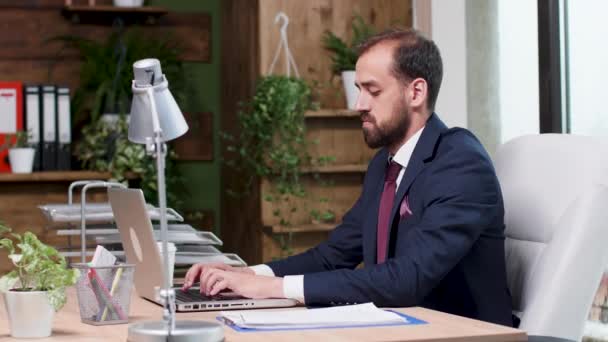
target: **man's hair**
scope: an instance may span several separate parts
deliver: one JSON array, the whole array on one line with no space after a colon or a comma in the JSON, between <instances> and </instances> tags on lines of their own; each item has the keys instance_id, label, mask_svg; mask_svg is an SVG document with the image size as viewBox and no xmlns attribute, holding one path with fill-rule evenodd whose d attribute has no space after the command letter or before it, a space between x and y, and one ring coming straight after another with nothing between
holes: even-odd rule
<instances>
[{"instance_id":1,"label":"man's hair","mask_svg":"<svg viewBox=\"0 0 608 342\"><path fill-rule=\"evenodd\" d=\"M416 78L422 78L428 83L428 89L427 108L433 112L442 80L442 61L439 50L434 42L424 37L419 33L412 29L405 30L391 29L386 31L373 35L359 45L357 49L359 58L369 50L380 43L393 43L395 46L393 57L393 64L391 70L394 76L405 84Z\"/></svg>"}]
</instances>

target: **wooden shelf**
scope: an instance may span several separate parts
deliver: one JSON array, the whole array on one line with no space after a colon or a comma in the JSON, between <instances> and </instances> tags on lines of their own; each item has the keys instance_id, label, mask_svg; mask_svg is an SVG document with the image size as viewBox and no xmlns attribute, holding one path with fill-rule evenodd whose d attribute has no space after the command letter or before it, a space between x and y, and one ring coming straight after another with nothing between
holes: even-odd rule
<instances>
[{"instance_id":1,"label":"wooden shelf","mask_svg":"<svg viewBox=\"0 0 608 342\"><path fill-rule=\"evenodd\" d=\"M367 164L346 164L344 165L335 165L315 166L311 166L303 167L302 170L303 173L362 173L366 172L367 168Z\"/></svg>"},{"instance_id":2,"label":"wooden shelf","mask_svg":"<svg viewBox=\"0 0 608 342\"><path fill-rule=\"evenodd\" d=\"M121 7L105 5L88 6L86 5L68 5L63 8L62 13L68 18L77 23L81 22L86 23L111 23L114 19L119 18L124 21L130 23L143 23L153 24L162 16L168 13L167 9L160 7L147 6L137 7Z\"/></svg>"},{"instance_id":3,"label":"wooden shelf","mask_svg":"<svg viewBox=\"0 0 608 342\"><path fill-rule=\"evenodd\" d=\"M295 233L321 232L329 232L333 230L339 223L321 223L317 224L307 224L295 226L291 226L287 227L279 225L268 227L270 232L277 234L288 233L290 232Z\"/></svg>"},{"instance_id":4,"label":"wooden shelf","mask_svg":"<svg viewBox=\"0 0 608 342\"><path fill-rule=\"evenodd\" d=\"M4 173L0 173L0 183L14 182L69 182L79 180L95 179L106 180L111 176L109 172L81 171L49 171L45 172L36 172L25 174Z\"/></svg>"},{"instance_id":5,"label":"wooden shelf","mask_svg":"<svg viewBox=\"0 0 608 342\"><path fill-rule=\"evenodd\" d=\"M319 109L321 110L309 111L305 112L305 117L308 118L359 118L360 114L358 111L345 109Z\"/></svg>"}]
</instances>

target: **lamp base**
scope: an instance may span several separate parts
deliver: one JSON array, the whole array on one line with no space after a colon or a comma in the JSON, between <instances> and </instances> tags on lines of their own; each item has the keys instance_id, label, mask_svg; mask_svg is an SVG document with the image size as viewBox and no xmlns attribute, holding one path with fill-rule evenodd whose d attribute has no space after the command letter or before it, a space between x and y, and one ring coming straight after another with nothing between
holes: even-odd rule
<instances>
[{"instance_id":1,"label":"lamp base","mask_svg":"<svg viewBox=\"0 0 608 342\"><path fill-rule=\"evenodd\" d=\"M216 342L224 341L224 334L222 325L216 322L200 321L178 321L175 322L175 330L173 330L171 336L168 336L167 326L164 321L150 321L131 324L128 329L128 342L163 342L167 341L178 342L203 341L211 341Z\"/></svg>"}]
</instances>

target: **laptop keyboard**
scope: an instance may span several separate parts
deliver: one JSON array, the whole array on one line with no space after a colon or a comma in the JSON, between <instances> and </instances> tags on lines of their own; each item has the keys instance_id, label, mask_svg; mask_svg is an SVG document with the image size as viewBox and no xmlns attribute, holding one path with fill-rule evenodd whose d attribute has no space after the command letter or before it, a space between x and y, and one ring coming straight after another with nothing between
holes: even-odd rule
<instances>
[{"instance_id":1,"label":"laptop keyboard","mask_svg":"<svg viewBox=\"0 0 608 342\"><path fill-rule=\"evenodd\" d=\"M208 296L201 294L199 289L198 288L194 289L191 289L184 291L180 289L176 289L175 293L176 299L185 302L213 301L234 299L238 299L243 297L236 297L233 295L224 295L220 294L213 296Z\"/></svg>"}]
</instances>

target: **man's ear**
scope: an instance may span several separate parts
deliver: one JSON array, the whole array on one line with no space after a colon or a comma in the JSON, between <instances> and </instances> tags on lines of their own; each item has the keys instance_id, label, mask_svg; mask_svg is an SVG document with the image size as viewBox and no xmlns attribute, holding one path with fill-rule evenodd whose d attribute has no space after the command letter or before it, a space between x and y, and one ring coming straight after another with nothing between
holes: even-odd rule
<instances>
[{"instance_id":1,"label":"man's ear","mask_svg":"<svg viewBox=\"0 0 608 342\"><path fill-rule=\"evenodd\" d=\"M407 88L409 102L412 107L422 107L426 106L428 95L428 84L424 79L420 78L416 78L410 82Z\"/></svg>"}]
</instances>

